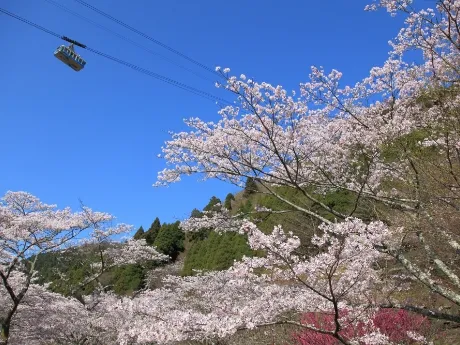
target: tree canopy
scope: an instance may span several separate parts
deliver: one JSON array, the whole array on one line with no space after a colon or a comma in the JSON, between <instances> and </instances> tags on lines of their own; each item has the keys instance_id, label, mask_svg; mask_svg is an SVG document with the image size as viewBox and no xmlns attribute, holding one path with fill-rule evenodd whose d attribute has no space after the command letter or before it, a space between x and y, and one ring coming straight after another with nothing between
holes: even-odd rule
<instances>
[{"instance_id":1,"label":"tree canopy","mask_svg":"<svg viewBox=\"0 0 460 345\"><path fill-rule=\"evenodd\" d=\"M180 223L179 221L170 224L164 223L161 227L157 237L156 238L154 244L157 250L169 256L174 260L176 259L180 252L184 250L184 234L179 227Z\"/></svg>"},{"instance_id":2,"label":"tree canopy","mask_svg":"<svg viewBox=\"0 0 460 345\"><path fill-rule=\"evenodd\" d=\"M156 238L157 237L159 233L161 228L161 224L159 219L157 216L155 219L146 233L145 231L144 238L145 238L147 243L151 245L155 242Z\"/></svg>"},{"instance_id":3,"label":"tree canopy","mask_svg":"<svg viewBox=\"0 0 460 345\"><path fill-rule=\"evenodd\" d=\"M137 240L140 239L144 238L144 234L145 232L142 226L141 225L134 235L134 237L133 238Z\"/></svg>"}]
</instances>

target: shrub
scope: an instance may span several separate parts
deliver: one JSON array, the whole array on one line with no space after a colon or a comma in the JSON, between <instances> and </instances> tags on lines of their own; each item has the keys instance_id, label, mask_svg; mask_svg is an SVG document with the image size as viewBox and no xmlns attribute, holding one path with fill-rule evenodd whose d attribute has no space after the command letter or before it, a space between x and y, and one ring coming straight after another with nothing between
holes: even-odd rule
<instances>
[{"instance_id":1,"label":"shrub","mask_svg":"<svg viewBox=\"0 0 460 345\"><path fill-rule=\"evenodd\" d=\"M382 334L388 336L389 340L395 343L409 345L417 342L409 337L408 332L413 332L422 335L426 335L430 327L430 322L426 317L403 310L387 309L380 309L374 316L372 320L374 324ZM308 329L293 333L293 345L340 345L339 341L331 335L319 333ZM334 331L334 315L309 312L304 314L302 318L302 323L307 324L319 329L330 331ZM361 322L345 325L339 333L345 340L349 339L355 336L363 336L371 332L368 326ZM364 345L373 345L371 344L361 343Z\"/></svg>"}]
</instances>

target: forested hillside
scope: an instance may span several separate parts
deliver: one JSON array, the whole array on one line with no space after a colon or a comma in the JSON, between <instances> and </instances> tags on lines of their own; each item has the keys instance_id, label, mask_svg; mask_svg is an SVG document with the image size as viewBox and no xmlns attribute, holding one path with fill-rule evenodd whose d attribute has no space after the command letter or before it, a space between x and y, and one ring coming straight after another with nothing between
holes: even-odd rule
<instances>
[{"instance_id":1,"label":"forested hillside","mask_svg":"<svg viewBox=\"0 0 460 345\"><path fill-rule=\"evenodd\" d=\"M161 224L160 219L156 217L146 232L141 225L132 238L136 240L145 239L147 244L155 248L162 253L171 257L172 262L180 259L183 264L182 275L193 275L195 271L206 271L221 270L229 268L235 260L240 260L244 255L251 256L255 254L248 246L246 236L233 233L217 234L212 228L204 229L197 233L187 234L180 230L180 222ZM67 295L71 294L72 288L82 282L91 270L91 265L98 261L98 247L89 245L83 247L73 248L64 252L50 252L37 256L36 267L40 283L51 283L50 287L52 291ZM99 283L107 289L121 295L128 295L145 287L146 273L158 266L158 263L151 263L143 266L132 264L114 268L104 273L98 280L84 286L80 289L79 294L88 294L93 292ZM235 197L230 193L227 197L227 206L231 209L235 207L234 214L242 213L242 217L247 213L253 213L252 203L257 194L257 188L252 192L247 194L246 189L237 195L238 201L234 201ZM222 206L221 200L213 196L205 207L201 211L194 209L191 213L191 217L202 217L205 211L218 211ZM277 221L272 217L267 217L263 222L268 230L271 226L269 221ZM271 206L266 197L267 206Z\"/></svg>"},{"instance_id":2,"label":"forested hillside","mask_svg":"<svg viewBox=\"0 0 460 345\"><path fill-rule=\"evenodd\" d=\"M142 226L134 233L133 240L145 239L148 245L171 257L172 261L181 260L183 263L182 276L192 275L197 272L228 269L234 262L245 256L263 255L263 253L251 250L247 242L247 236L233 232L218 233L212 228L203 228L199 232L187 233L181 231L179 222L161 224L159 217L156 217L146 232ZM309 243L318 224L314 219L300 215L293 209L279 214L261 211L262 208L275 209L282 207L282 202L273 196L262 193L263 187L252 179L248 179L245 188L235 195L230 193L226 196L224 204L217 196L212 196L208 204L203 207L201 211L195 208L191 213L192 218L204 217L205 212L218 212L223 207L229 209L232 215L255 221L262 230L269 232L276 224L283 224L287 232L291 231L302 238L302 243ZM82 282L90 270L91 264L98 261L98 250L91 245L62 252L50 252L39 256L36 264L40 283L51 283L50 290L68 295L72 287ZM152 263L143 266L132 264L114 268L101 276L98 281L84 286L79 293L86 294L93 292L97 284L101 284L109 291L122 295L128 295L145 287L146 273L159 264ZM316 197L322 202L343 212L352 210L354 200L351 195L343 191ZM294 190L278 187L279 193L290 198L302 198ZM329 213L318 207L318 211L325 217L332 217ZM316 249L304 247L305 253L312 254ZM361 209L361 215L365 216L365 210ZM64 273L66 278L62 279Z\"/></svg>"},{"instance_id":3,"label":"forested hillside","mask_svg":"<svg viewBox=\"0 0 460 345\"><path fill-rule=\"evenodd\" d=\"M161 280L165 275L156 276L153 281L148 279L149 272L162 266L172 265L176 260L180 268L175 274L190 276L207 272L226 270L244 257L263 257L268 253L263 250L253 250L248 243L248 235L230 231L219 231L214 227L204 227L192 232L183 232L180 222L162 224L157 216L146 232L142 226L134 233L134 239L139 240L145 239L148 245L171 257L172 261L168 263L147 262L142 265L131 264L114 267L103 274L95 281L81 287L79 291L71 291L72 287L77 286L82 282L91 270L91 264L97 261L98 250L90 245L61 252L50 252L38 256L36 267L39 273L39 283L50 282L52 291L80 298L80 296L90 294L100 286L119 295L131 295L137 291L150 287L162 286ZM229 193L223 202L217 196L212 196L207 205L200 210L196 208L191 211L190 219L206 219L227 209L231 218L253 221L264 233L269 234L276 225L283 224L284 232L291 232L301 240L298 252L311 257L318 254L321 250L320 246L312 244L312 238L324 234L318 227L322 222L317 218L297 211L295 206L290 207L282 199L300 203L325 219L335 221L336 215L329 210L342 214L349 214L367 221L382 219L389 223L398 218L401 210L388 205L367 201L360 201L356 194L342 189L325 193L316 193L314 189L307 190L315 200L306 200L302 191L282 186L272 187L277 196L267 192L263 184L256 178L247 178L243 189L235 195ZM438 151L432 144L420 145L438 132L442 132L447 129L441 125L433 128L413 131L382 147L382 157L389 162L394 162L403 154L408 154L424 162L423 170L432 165L440 164ZM417 238L409 233L400 252L412 259L418 260L422 268L429 267L421 263L422 257L426 255L425 249L416 246ZM400 292L397 300L427 298L423 290L415 285L408 291ZM383 262L386 272L404 272L404 265L396 261L387 260ZM432 94L428 92L417 101L429 110L432 105ZM419 322L428 327L426 319L412 320L412 314L398 315L409 324ZM300 345L311 344L306 340L312 335L292 332ZM266 339L258 333L249 333L234 339L259 339ZM388 179L385 183L385 190L393 190L402 186ZM435 322L429 325L430 334L443 331L441 325ZM442 270L431 270L432 277L443 280ZM449 89L437 91L449 98L457 90ZM369 164L364 155L357 163L364 165ZM452 263L460 265L458 258L450 257ZM440 301L434 299L430 305L433 309ZM448 250L447 246L440 243L438 250ZM275 330L271 337L281 336ZM449 306L451 311L458 310L453 306ZM456 337L457 332L448 337ZM383 318L381 322L390 322Z\"/></svg>"},{"instance_id":4,"label":"forested hillside","mask_svg":"<svg viewBox=\"0 0 460 345\"><path fill-rule=\"evenodd\" d=\"M100 245L87 245L60 252L49 252L38 255L35 265L38 272L38 283L50 283L50 290L67 295L86 295L101 287L106 291L112 291L120 295L130 295L146 286L146 274L157 266L166 264L153 261L141 264L128 264L114 267L106 271L97 279L83 285L75 292L75 287L83 283L88 275L92 273L92 266L99 261ZM147 245L170 257L173 262L184 249L184 234L179 228L179 222L161 224L157 217L147 232L143 232L141 227L134 235L135 240L145 239ZM102 244L105 250L119 244Z\"/></svg>"}]
</instances>

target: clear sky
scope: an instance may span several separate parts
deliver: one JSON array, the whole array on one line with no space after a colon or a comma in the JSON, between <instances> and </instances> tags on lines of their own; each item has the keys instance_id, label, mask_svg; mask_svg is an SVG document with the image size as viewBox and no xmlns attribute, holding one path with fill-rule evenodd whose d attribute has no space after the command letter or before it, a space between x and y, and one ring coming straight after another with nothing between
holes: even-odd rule
<instances>
[{"instance_id":1,"label":"clear sky","mask_svg":"<svg viewBox=\"0 0 460 345\"><path fill-rule=\"evenodd\" d=\"M93 209L113 213L119 221L147 228L157 215L163 223L185 218L192 209L204 207L212 195L224 198L227 193L237 191L234 186L214 181L202 182L195 175L167 188L153 188L157 173L165 167L165 162L157 157L165 140L169 139L168 131L184 130L183 119L197 116L207 120L217 120L217 106L211 102L83 50L77 50L87 61L86 67L78 74L55 58L52 53L62 41L0 13L0 128L1 134L0 195L11 189L28 191L49 203L78 208L78 198ZM340 0L318 1L292 0L275 1L217 0L120 1L114 0L85 0L93 5L143 32L212 68L217 65L231 68L232 72L293 89L307 80L311 65L322 65L328 70L335 68L343 72L345 82L354 83L366 75L372 66L382 64L387 57L389 39L395 36L401 23L401 18L392 18L383 11L369 13L362 10L370 0ZM0 6L60 34L73 38L95 49L227 99L232 100L224 91L215 89L212 81L200 78L55 7L43 0L2 0ZM212 75L71 0L54 0L77 12L211 79Z\"/></svg>"}]
</instances>

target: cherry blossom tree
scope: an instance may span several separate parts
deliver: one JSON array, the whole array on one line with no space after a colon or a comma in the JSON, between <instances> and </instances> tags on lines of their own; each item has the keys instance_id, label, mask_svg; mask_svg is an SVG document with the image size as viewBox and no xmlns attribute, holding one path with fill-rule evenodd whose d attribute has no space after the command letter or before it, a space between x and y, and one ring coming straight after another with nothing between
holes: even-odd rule
<instances>
[{"instance_id":1,"label":"cherry blossom tree","mask_svg":"<svg viewBox=\"0 0 460 345\"><path fill-rule=\"evenodd\" d=\"M388 60L380 67L372 68L368 77L352 86L341 86L342 74L335 69L328 73L321 67L312 67L309 81L301 85L299 93L247 78L231 76L230 69L217 68L228 81L221 86L237 96L236 104L221 109L219 122L205 122L196 117L185 121L190 130L174 134L164 147L162 157L171 165L159 173L156 187L178 182L183 175L199 174L206 179L215 178L243 187L247 178L256 179L260 186L258 192L268 194L282 201L287 208L263 211L280 213L293 210L314 219L318 227L312 242L320 250L318 255L304 256L296 253L300 240L277 227L267 236L257 226L225 211L190 219L182 223L184 231L194 231L209 226L219 231L242 231L247 233L251 248L265 250L266 257L245 259L225 273L207 274L187 281L200 281L189 295L197 294L205 322L192 322L187 333L223 335L247 327L253 327L280 322L291 323L329 335L345 345L358 341L368 344L388 343L389 339L372 325L373 315L381 308L399 308L459 324L459 315L424 306L424 302L407 303L392 296L407 283L422 285L449 305L460 307L460 286L458 254L460 250L459 214L460 142L460 94L459 90L460 56L460 2L456 0L437 1L435 9L416 9L410 0L379 0L368 6L367 10L385 9L392 15L405 15L405 24L392 43ZM300 324L288 311L322 312L334 316L333 329L317 329L313 324ZM239 284L240 291L205 302L207 293L217 290L223 274L227 277L223 285ZM350 202L346 211L324 202L324 196L338 191L350 194ZM344 339L339 330L359 322L374 331L355 339ZM389 261L398 263L405 274L388 274L381 264ZM262 316L257 313L259 304L274 308ZM417 249L422 255L408 255L408 247ZM296 190L295 198L283 193L283 189ZM368 210L366 217L358 218L360 207ZM197 286L213 281L206 292ZM414 52L420 53L420 60L409 61ZM269 297L269 291L279 291L277 298ZM229 308L230 300L237 306ZM238 273L245 279L237 280Z\"/></svg>"},{"instance_id":2,"label":"cherry blossom tree","mask_svg":"<svg viewBox=\"0 0 460 345\"><path fill-rule=\"evenodd\" d=\"M111 226L114 217L106 213L96 212L84 206L80 212L73 212L68 208L59 211L56 206L43 203L36 197L26 192L7 192L3 198L0 207L0 298L1 344L8 344L11 336L13 344L32 344L47 336L52 339L49 332L44 332L45 327L49 330L55 329L55 334L70 334L69 325L84 322L86 310L76 299L69 299L47 291L44 287L33 284L36 277L35 263L39 255L53 251L64 251L73 246L85 244L94 246L99 253L100 261L91 266L92 271L75 290L97 279L110 267L134 262L154 260L163 261L169 259L164 255L159 253L153 248L146 245L145 241L130 241L120 244L107 245L111 237L131 231L131 227L125 224ZM37 322L41 315L48 315L47 324ZM67 319L66 326L60 327ZM41 337L33 336L41 333Z\"/></svg>"}]
</instances>

